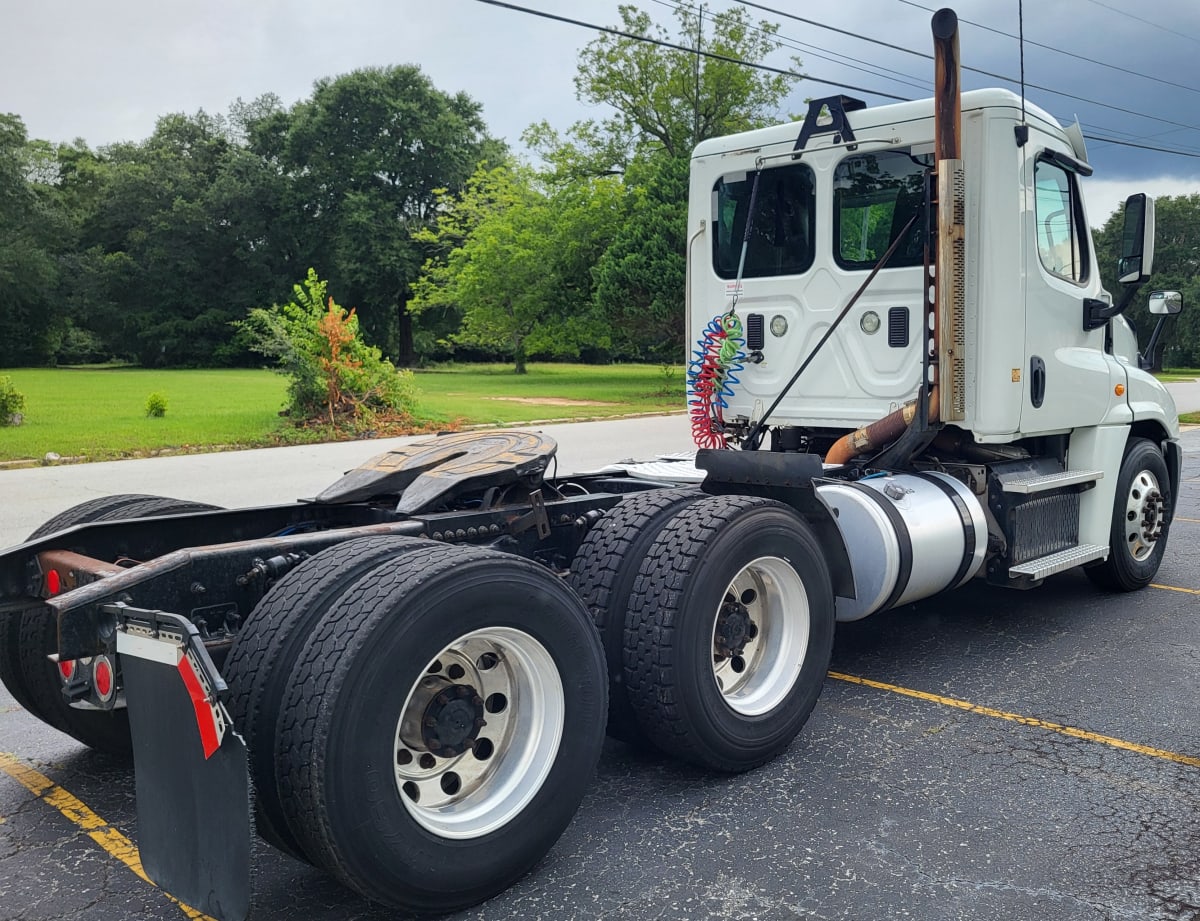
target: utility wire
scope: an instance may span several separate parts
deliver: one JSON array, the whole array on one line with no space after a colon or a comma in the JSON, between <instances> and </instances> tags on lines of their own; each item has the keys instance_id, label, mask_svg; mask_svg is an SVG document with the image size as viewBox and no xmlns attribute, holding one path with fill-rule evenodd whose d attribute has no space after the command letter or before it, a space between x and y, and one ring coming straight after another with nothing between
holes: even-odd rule
<instances>
[{"instance_id":1,"label":"utility wire","mask_svg":"<svg viewBox=\"0 0 1200 921\"><path fill-rule=\"evenodd\" d=\"M1200 44L1200 40L1186 33L1179 32L1177 29L1162 25L1132 14L1103 2L1099 0L1087 0L1096 5L1134 20L1161 30L1170 34L1179 36Z\"/></svg>"},{"instance_id":2,"label":"utility wire","mask_svg":"<svg viewBox=\"0 0 1200 921\"><path fill-rule=\"evenodd\" d=\"M843 54L827 53L828 49L822 49L793 37L771 32L748 23L748 29L758 35L768 37L776 42L781 49L804 52L808 56L814 57L874 76L911 86L924 92L929 92L932 85L932 81ZM697 13L702 8L683 0L652 0L657 4L675 11L686 9Z\"/></svg>"},{"instance_id":3,"label":"utility wire","mask_svg":"<svg viewBox=\"0 0 1200 921\"><path fill-rule=\"evenodd\" d=\"M821 78L811 75L744 60L617 29L496 0L476 0L482 3L543 18L586 28L597 31L709 58L795 78L898 101L911 101L906 97Z\"/></svg>"},{"instance_id":4,"label":"utility wire","mask_svg":"<svg viewBox=\"0 0 1200 921\"><path fill-rule=\"evenodd\" d=\"M1200 94L1200 88L1178 83L1091 58L1026 38L1024 43L1092 64L1190 92ZM959 17L959 21L979 29L1019 41L1019 36L987 25ZM901 3L930 12L936 12L935 8L910 0L898 0Z\"/></svg>"},{"instance_id":5,"label":"utility wire","mask_svg":"<svg viewBox=\"0 0 1200 921\"><path fill-rule=\"evenodd\" d=\"M825 80L809 75L696 49L657 39L524 7L498 0L476 0L482 3L627 38L756 69L820 83L899 101L912 101L908 98L837 82ZM773 14L795 19L860 39L884 45L917 56L932 59L933 56L807 20L744 0L736 0L744 5L758 8ZM1084 135L1088 140L1186 157L1200 159L1200 153L1143 144L1094 135ZM1192 130L1200 130L1193 126L1175 122L1066 94L1029 84L1037 89L1085 102ZM1018 81L972 68L964 68L1012 83Z\"/></svg>"},{"instance_id":6,"label":"utility wire","mask_svg":"<svg viewBox=\"0 0 1200 921\"><path fill-rule=\"evenodd\" d=\"M933 59L933 55L835 27L753 2L749 0L735 0L742 5L755 8L771 14L796 20L817 27L929 60ZM1057 90L1037 84L1027 83L1026 86L1051 94L1147 119L1171 125L1200 131L1200 125L1184 123ZM1021 81L1017 79L966 65L961 65L964 70L1016 85Z\"/></svg>"},{"instance_id":7,"label":"utility wire","mask_svg":"<svg viewBox=\"0 0 1200 921\"><path fill-rule=\"evenodd\" d=\"M1183 150L1160 147L1093 135L1084 134L1085 139L1121 146L1185 157L1200 159L1200 152L1190 152Z\"/></svg>"}]
</instances>

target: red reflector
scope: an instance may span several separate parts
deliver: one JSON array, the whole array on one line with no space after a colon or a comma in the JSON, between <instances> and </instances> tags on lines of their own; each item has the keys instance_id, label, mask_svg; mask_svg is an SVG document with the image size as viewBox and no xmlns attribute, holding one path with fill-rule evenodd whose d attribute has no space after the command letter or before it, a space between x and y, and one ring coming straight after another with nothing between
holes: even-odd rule
<instances>
[{"instance_id":1,"label":"red reflector","mask_svg":"<svg viewBox=\"0 0 1200 921\"><path fill-rule=\"evenodd\" d=\"M186 655L180 659L177 667L193 704L205 759L209 759L217 750L221 743L212 707L209 703L204 690L188 657Z\"/></svg>"},{"instance_id":2,"label":"red reflector","mask_svg":"<svg viewBox=\"0 0 1200 921\"><path fill-rule=\"evenodd\" d=\"M113 689L113 674L111 665L105 657L98 657L94 669L93 680L99 698L106 699L111 696Z\"/></svg>"},{"instance_id":3,"label":"red reflector","mask_svg":"<svg viewBox=\"0 0 1200 921\"><path fill-rule=\"evenodd\" d=\"M46 573L46 588L49 596L54 596L61 592L61 582L59 574L57 570L51 569Z\"/></svg>"},{"instance_id":4,"label":"red reflector","mask_svg":"<svg viewBox=\"0 0 1200 921\"><path fill-rule=\"evenodd\" d=\"M63 660L58 663L58 668L62 677L65 681L69 681L73 676L75 669L75 660Z\"/></svg>"}]
</instances>

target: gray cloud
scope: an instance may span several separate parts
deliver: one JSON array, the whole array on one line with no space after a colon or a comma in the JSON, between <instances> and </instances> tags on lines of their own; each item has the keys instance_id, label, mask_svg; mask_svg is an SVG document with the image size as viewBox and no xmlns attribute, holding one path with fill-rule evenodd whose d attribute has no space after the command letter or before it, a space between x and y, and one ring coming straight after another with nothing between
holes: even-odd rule
<instances>
[{"instance_id":1,"label":"gray cloud","mask_svg":"<svg viewBox=\"0 0 1200 921\"><path fill-rule=\"evenodd\" d=\"M158 116L171 112L222 111L236 98L275 92L288 104L307 96L315 79L370 65L418 63L443 91L464 91L482 102L490 129L515 145L523 128L543 118L560 128L592 113L576 102L572 83L579 49L594 35L583 29L465 0L344 0L337 4L307 0L213 0L201 5L157 0L111 0L103 4L63 0L8 5L6 54L0 59L0 110L20 113L33 136L59 141L81 136L94 145L145 138ZM1200 53L1200 5L1191 0L1150 0L1136 6L1131 15L1169 27L1167 32L1089 0L1025 3L1026 38L1192 87L1176 89L1027 45L1025 65L1028 82L1200 127L1200 76L1192 64ZM821 57L853 56L927 87L933 70L929 60L751 9L752 16L779 20L781 35L805 46L778 52L772 64L785 67L792 52L813 76L912 97L929 94L890 75L872 75ZM930 13L898 0L768 0L768 6L928 54ZM1164 124L1030 89L1029 98L1067 122L1078 115L1087 130L1154 145L1200 149L1200 130ZM1098 178L1121 188L1154 179L1177 191L1200 191L1200 161L1091 142L1089 146ZM960 38L963 64L1006 76L1018 74L1017 42L965 24ZM614 0L524 0L522 4L605 25L619 21ZM1010 0L977 0L959 4L960 17L1016 33L1016 4ZM839 92L835 86L805 80L787 103L789 112L803 112L806 98ZM642 0L642 6L661 22L671 19L667 3ZM996 85L996 79L965 73L965 88ZM1092 219L1099 224L1109 206L1096 197ZM729 0L718 0L709 7L729 7ZM872 106L887 101L865 94Z\"/></svg>"}]
</instances>

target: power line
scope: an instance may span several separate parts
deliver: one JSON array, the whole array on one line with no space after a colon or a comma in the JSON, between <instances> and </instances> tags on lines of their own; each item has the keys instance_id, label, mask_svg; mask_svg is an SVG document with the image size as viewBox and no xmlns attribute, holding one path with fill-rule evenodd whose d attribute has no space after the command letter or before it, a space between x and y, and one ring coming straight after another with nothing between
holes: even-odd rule
<instances>
[{"instance_id":1,"label":"power line","mask_svg":"<svg viewBox=\"0 0 1200 921\"><path fill-rule=\"evenodd\" d=\"M1098 0L1087 0L1093 4L1168 33L1179 36L1200 44L1200 40L1186 33L1180 32L1176 29L1158 24L1115 7L1109 5Z\"/></svg>"},{"instance_id":2,"label":"power line","mask_svg":"<svg viewBox=\"0 0 1200 921\"><path fill-rule=\"evenodd\" d=\"M1024 43L1059 54L1116 71L1194 93L1200 94L1200 88L1178 83L1122 67L1029 39L1025 39ZM959 21L973 27L1015 40L1019 40L1018 36L990 26L959 17ZM930 12L936 12L935 8L918 3L913 0L899 0L901 3Z\"/></svg>"},{"instance_id":3,"label":"power line","mask_svg":"<svg viewBox=\"0 0 1200 921\"><path fill-rule=\"evenodd\" d=\"M779 48L804 52L808 55L877 77L880 77L910 86L923 92L929 92L933 82L909 74L846 55L832 56L816 46L801 41L792 37L768 31L748 23L749 30L760 36L767 36L776 42ZM652 0L657 4L675 11L685 9L695 12L701 8L684 0Z\"/></svg>"},{"instance_id":4,"label":"power line","mask_svg":"<svg viewBox=\"0 0 1200 921\"><path fill-rule=\"evenodd\" d=\"M589 29L709 58L761 70L899 101L912 101L905 97L818 78L810 75L743 60L609 27L594 24L497 0L477 0L477 2ZM736 2L874 43L884 45L920 57L932 59L930 55L808 20L744 0ZM1083 135L1089 140L1174 155L1200 159L1200 153L1162 147L1094 135ZM1030 83L1033 88L1118 111L1170 124L1182 129L1200 130L1193 126L1056 91ZM1014 79L972 68L963 68L1007 82L1016 83Z\"/></svg>"},{"instance_id":5,"label":"power line","mask_svg":"<svg viewBox=\"0 0 1200 921\"><path fill-rule=\"evenodd\" d=\"M911 101L905 97L857 86L824 79L811 75L744 60L621 30L508 3L501 0L476 0L482 3L547 19L583 27L596 31L619 36L717 60L744 66L759 70L811 81L897 101Z\"/></svg>"},{"instance_id":6,"label":"power line","mask_svg":"<svg viewBox=\"0 0 1200 921\"><path fill-rule=\"evenodd\" d=\"M755 8L776 15L796 20L817 27L929 60L933 59L932 55L857 33L835 27L753 2L749 0L735 0L742 5ZM1200 126L1184 123L1065 92L1037 84L1027 83L1026 86L1051 94L1170 125L1200 131ZM1016 85L1021 82L1015 78L961 64L963 70Z\"/></svg>"},{"instance_id":7,"label":"power line","mask_svg":"<svg viewBox=\"0 0 1200 921\"><path fill-rule=\"evenodd\" d=\"M1166 148L1150 145L1087 134L1083 134L1086 139L1121 146L1191 158L1200 159L1200 152L1190 152L1183 150Z\"/></svg>"}]
</instances>

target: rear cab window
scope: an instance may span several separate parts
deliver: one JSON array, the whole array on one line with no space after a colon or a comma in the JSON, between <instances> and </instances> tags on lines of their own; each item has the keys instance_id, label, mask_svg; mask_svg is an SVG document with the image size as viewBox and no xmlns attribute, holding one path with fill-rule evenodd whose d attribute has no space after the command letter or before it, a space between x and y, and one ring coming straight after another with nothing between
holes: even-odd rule
<instances>
[{"instance_id":1,"label":"rear cab window","mask_svg":"<svg viewBox=\"0 0 1200 921\"><path fill-rule=\"evenodd\" d=\"M803 163L765 169L759 173L757 196L752 195L755 181L755 172L729 174L720 178L713 187L713 269L723 280L736 278L753 196L754 210L742 277L748 278L803 274L812 266L815 254L815 208L814 173Z\"/></svg>"},{"instance_id":2,"label":"rear cab window","mask_svg":"<svg viewBox=\"0 0 1200 921\"><path fill-rule=\"evenodd\" d=\"M834 258L839 267L848 270L871 270L913 217L919 214L923 204L925 171L932 158L928 155L912 156L907 148L871 153L855 153L839 162L834 174ZM885 268L894 268L922 265L924 257L922 221L918 220L910 228Z\"/></svg>"}]
</instances>

